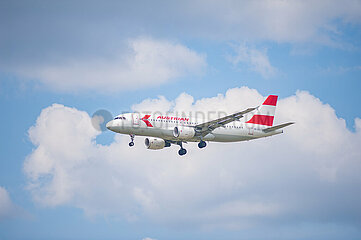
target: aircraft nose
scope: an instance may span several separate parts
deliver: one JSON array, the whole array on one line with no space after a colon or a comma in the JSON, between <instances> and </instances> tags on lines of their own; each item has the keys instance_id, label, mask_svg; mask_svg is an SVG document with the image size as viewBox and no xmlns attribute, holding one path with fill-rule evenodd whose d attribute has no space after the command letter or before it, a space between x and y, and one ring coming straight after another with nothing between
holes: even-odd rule
<instances>
[{"instance_id":1,"label":"aircraft nose","mask_svg":"<svg viewBox=\"0 0 361 240\"><path fill-rule=\"evenodd\" d=\"M113 130L111 129L113 125L113 120L112 120L108 122L107 121L106 128L108 128L106 129Z\"/></svg>"}]
</instances>

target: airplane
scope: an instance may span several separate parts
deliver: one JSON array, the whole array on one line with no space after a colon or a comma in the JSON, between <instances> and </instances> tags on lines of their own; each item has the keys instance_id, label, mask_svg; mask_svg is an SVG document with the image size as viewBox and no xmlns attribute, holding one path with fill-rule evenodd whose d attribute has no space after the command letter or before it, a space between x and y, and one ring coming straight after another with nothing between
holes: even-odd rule
<instances>
[{"instance_id":1,"label":"airplane","mask_svg":"<svg viewBox=\"0 0 361 240\"><path fill-rule=\"evenodd\" d=\"M158 114L125 113L117 116L112 120L106 123L106 127L113 132L130 135L131 141L129 144L130 147L134 146L134 138L136 135L141 136L146 136L145 141L146 149L157 150L169 147L173 144L181 146L178 152L181 156L186 154L187 150L183 147L183 143L194 142L198 142L198 148L205 148L208 142L231 142L246 141L270 136L283 133L282 128L295 123L293 121L275 126L273 124L278 96L274 95L269 95L262 105L216 119L207 121L195 118ZM241 121L242 117L246 120Z\"/></svg>"}]
</instances>

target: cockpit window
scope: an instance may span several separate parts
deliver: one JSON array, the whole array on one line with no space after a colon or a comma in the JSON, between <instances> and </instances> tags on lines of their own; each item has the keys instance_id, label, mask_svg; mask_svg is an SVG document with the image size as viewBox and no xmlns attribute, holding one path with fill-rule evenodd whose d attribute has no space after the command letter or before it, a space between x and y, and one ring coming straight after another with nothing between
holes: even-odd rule
<instances>
[{"instance_id":1,"label":"cockpit window","mask_svg":"<svg viewBox=\"0 0 361 240\"><path fill-rule=\"evenodd\" d=\"M114 120L119 119L126 120L126 118L124 117L115 117Z\"/></svg>"}]
</instances>

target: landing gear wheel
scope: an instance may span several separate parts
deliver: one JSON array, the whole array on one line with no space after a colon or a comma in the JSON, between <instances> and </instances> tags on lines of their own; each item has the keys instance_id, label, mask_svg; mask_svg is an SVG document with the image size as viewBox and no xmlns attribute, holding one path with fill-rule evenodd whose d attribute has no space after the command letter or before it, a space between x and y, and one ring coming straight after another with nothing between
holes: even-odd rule
<instances>
[{"instance_id":1,"label":"landing gear wheel","mask_svg":"<svg viewBox=\"0 0 361 240\"><path fill-rule=\"evenodd\" d=\"M134 142L130 142L129 145L130 147L134 146Z\"/></svg>"},{"instance_id":2,"label":"landing gear wheel","mask_svg":"<svg viewBox=\"0 0 361 240\"><path fill-rule=\"evenodd\" d=\"M205 141L200 141L198 144L199 149L200 148L203 148L207 146L205 145L207 145Z\"/></svg>"},{"instance_id":3,"label":"landing gear wheel","mask_svg":"<svg viewBox=\"0 0 361 240\"><path fill-rule=\"evenodd\" d=\"M187 152L187 150L183 148L179 150L178 153L180 156L185 155Z\"/></svg>"}]
</instances>

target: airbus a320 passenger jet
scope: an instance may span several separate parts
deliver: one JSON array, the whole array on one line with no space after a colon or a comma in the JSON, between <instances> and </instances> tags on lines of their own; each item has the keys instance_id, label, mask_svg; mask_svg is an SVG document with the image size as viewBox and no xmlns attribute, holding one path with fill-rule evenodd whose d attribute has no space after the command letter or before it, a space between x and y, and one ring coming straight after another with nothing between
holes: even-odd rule
<instances>
[{"instance_id":1,"label":"airbus a320 passenger jet","mask_svg":"<svg viewBox=\"0 0 361 240\"><path fill-rule=\"evenodd\" d=\"M179 155L184 155L188 152L183 147L182 143L189 142L198 142L198 147L202 148L206 147L206 141L223 142L228 142L245 141L274 135L284 133L281 129L289 125L293 124L293 122L285 123L277 126L273 126L276 105L278 96L274 95L269 95L262 105L255 108L249 108L240 112L213 120L208 121L192 118L155 114L140 115L140 113L126 113L117 116L106 124L107 128L112 131L123 134L129 134L131 138L130 146L134 145L134 135L146 136L145 145L148 149L161 149L172 146L170 144L176 144L180 146ZM243 121L239 120L242 118L248 118Z\"/></svg>"}]
</instances>

